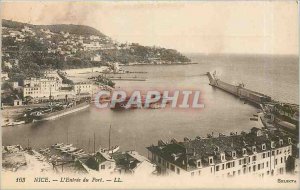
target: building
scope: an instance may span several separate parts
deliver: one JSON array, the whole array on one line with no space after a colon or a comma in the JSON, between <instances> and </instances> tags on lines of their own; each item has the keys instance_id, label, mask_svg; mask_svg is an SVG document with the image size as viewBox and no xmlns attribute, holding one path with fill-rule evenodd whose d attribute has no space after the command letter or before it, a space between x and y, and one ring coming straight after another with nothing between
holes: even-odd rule
<instances>
[{"instance_id":1,"label":"building","mask_svg":"<svg viewBox=\"0 0 300 190\"><path fill-rule=\"evenodd\" d=\"M1 80L2 82L5 81L9 80L8 73L6 72L2 72L1 75Z\"/></svg>"},{"instance_id":2,"label":"building","mask_svg":"<svg viewBox=\"0 0 300 190\"><path fill-rule=\"evenodd\" d=\"M93 87L91 86L94 86L90 83L84 82L79 82L74 84L74 88L75 94L87 94L91 95L93 90L92 91Z\"/></svg>"},{"instance_id":3,"label":"building","mask_svg":"<svg viewBox=\"0 0 300 190\"><path fill-rule=\"evenodd\" d=\"M93 170L95 170L102 173L113 173L115 168L115 162L113 158L106 152L102 152L98 151L95 155L87 159L85 163L87 167Z\"/></svg>"},{"instance_id":4,"label":"building","mask_svg":"<svg viewBox=\"0 0 300 190\"><path fill-rule=\"evenodd\" d=\"M19 86L19 82L15 81L13 81L8 83L12 84L11 85L13 89L14 90L18 91L20 94L22 92L23 88L22 86Z\"/></svg>"},{"instance_id":5,"label":"building","mask_svg":"<svg viewBox=\"0 0 300 190\"><path fill-rule=\"evenodd\" d=\"M91 42L89 43L84 43L83 45L84 51L89 51L98 50L102 48L102 45L98 42Z\"/></svg>"},{"instance_id":6,"label":"building","mask_svg":"<svg viewBox=\"0 0 300 190\"><path fill-rule=\"evenodd\" d=\"M155 166L146 158L140 155L138 152L134 151L117 152L112 154L110 154L106 151L99 151L93 156L92 156L85 161L85 165L90 169L94 170L101 173L107 173L111 174L115 173L122 174L129 174L141 176L142 175L152 175L155 170Z\"/></svg>"},{"instance_id":7,"label":"building","mask_svg":"<svg viewBox=\"0 0 300 190\"><path fill-rule=\"evenodd\" d=\"M44 78L32 78L24 80L23 97L27 97L29 96L36 99L50 99L48 98L57 99L65 99L66 96L72 96L74 95L74 91L69 91L63 90L61 89L62 85L62 79L58 77L46 77Z\"/></svg>"},{"instance_id":8,"label":"building","mask_svg":"<svg viewBox=\"0 0 300 190\"><path fill-rule=\"evenodd\" d=\"M284 174L286 170L286 162L287 158L292 156L292 139L286 135L278 131L269 132L267 131L263 131L257 128L253 128L250 133L244 133L239 134L233 133L229 136L219 135L219 137L202 138L198 137L193 140L186 138L184 142L178 142L173 138L169 144L159 140L157 147L153 145L147 148L149 152L148 156L150 160L156 164L158 173L162 175L176 175L199 176L207 176L211 175L216 176L230 176L252 174L261 176L270 175Z\"/></svg>"},{"instance_id":9,"label":"building","mask_svg":"<svg viewBox=\"0 0 300 190\"><path fill-rule=\"evenodd\" d=\"M92 61L98 61L96 62L101 61L101 55L97 54L89 59Z\"/></svg>"},{"instance_id":10,"label":"building","mask_svg":"<svg viewBox=\"0 0 300 190\"><path fill-rule=\"evenodd\" d=\"M22 100L20 99L15 99L13 104L15 105L13 106L22 106Z\"/></svg>"},{"instance_id":11,"label":"building","mask_svg":"<svg viewBox=\"0 0 300 190\"><path fill-rule=\"evenodd\" d=\"M143 175L152 175L156 170L155 165L150 162L146 157L140 155L138 152L134 151L127 151L125 152L118 152L113 154L112 156L116 162L116 166L115 171L120 174L132 174L140 176Z\"/></svg>"}]
</instances>

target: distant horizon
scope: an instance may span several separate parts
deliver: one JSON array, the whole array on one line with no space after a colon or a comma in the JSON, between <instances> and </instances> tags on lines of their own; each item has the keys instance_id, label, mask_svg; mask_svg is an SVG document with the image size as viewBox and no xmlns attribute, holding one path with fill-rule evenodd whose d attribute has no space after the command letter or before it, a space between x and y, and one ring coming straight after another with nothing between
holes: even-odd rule
<instances>
[{"instance_id":1,"label":"distant horizon","mask_svg":"<svg viewBox=\"0 0 300 190\"><path fill-rule=\"evenodd\" d=\"M121 43L138 43L144 46L157 46L169 49L174 49L184 54L189 53L214 54L271 55L299 55L298 23L297 4L291 1L285 2L280 1L276 2L237 2L233 3L229 2L145 2L47 2L40 3L36 1L34 2L1 2L2 7L1 18L35 25L50 25L67 24L88 26L96 29L102 33Z\"/></svg>"}]
</instances>

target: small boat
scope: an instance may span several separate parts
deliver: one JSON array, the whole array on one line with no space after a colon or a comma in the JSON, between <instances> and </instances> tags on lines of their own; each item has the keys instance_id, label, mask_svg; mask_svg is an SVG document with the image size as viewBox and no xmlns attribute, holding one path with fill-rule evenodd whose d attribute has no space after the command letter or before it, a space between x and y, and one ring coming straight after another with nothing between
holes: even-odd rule
<instances>
[{"instance_id":1,"label":"small boat","mask_svg":"<svg viewBox=\"0 0 300 190\"><path fill-rule=\"evenodd\" d=\"M13 122L7 123L7 126L11 126L20 125L25 123L25 121L15 121Z\"/></svg>"},{"instance_id":2,"label":"small boat","mask_svg":"<svg viewBox=\"0 0 300 190\"><path fill-rule=\"evenodd\" d=\"M70 147L65 150L61 152L63 153L71 153L79 149L76 148L74 147Z\"/></svg>"},{"instance_id":3,"label":"small boat","mask_svg":"<svg viewBox=\"0 0 300 190\"><path fill-rule=\"evenodd\" d=\"M40 149L39 152L44 153L50 152L50 149L48 148L44 148L46 149Z\"/></svg>"},{"instance_id":4,"label":"small boat","mask_svg":"<svg viewBox=\"0 0 300 190\"><path fill-rule=\"evenodd\" d=\"M85 151L82 149L78 149L78 150L71 153L71 155L74 155L82 153Z\"/></svg>"},{"instance_id":5,"label":"small boat","mask_svg":"<svg viewBox=\"0 0 300 190\"><path fill-rule=\"evenodd\" d=\"M252 118L254 117L250 118L251 121L258 121L258 118Z\"/></svg>"},{"instance_id":6,"label":"small boat","mask_svg":"<svg viewBox=\"0 0 300 190\"><path fill-rule=\"evenodd\" d=\"M72 156L78 156L82 154L86 154L85 153L82 149L82 151L77 152L73 153L75 152L71 153Z\"/></svg>"},{"instance_id":7,"label":"small boat","mask_svg":"<svg viewBox=\"0 0 300 190\"><path fill-rule=\"evenodd\" d=\"M118 145L115 146L108 150L109 149L101 149L98 151L103 152L109 152L107 153L112 154L116 152L120 149L120 146L116 146Z\"/></svg>"},{"instance_id":8,"label":"small boat","mask_svg":"<svg viewBox=\"0 0 300 190\"><path fill-rule=\"evenodd\" d=\"M59 150L64 151L68 149L74 145L72 144L67 144L67 145L60 147L56 148Z\"/></svg>"},{"instance_id":9,"label":"small boat","mask_svg":"<svg viewBox=\"0 0 300 190\"><path fill-rule=\"evenodd\" d=\"M51 146L53 147L60 147L64 145L63 143L57 143L53 145Z\"/></svg>"}]
</instances>

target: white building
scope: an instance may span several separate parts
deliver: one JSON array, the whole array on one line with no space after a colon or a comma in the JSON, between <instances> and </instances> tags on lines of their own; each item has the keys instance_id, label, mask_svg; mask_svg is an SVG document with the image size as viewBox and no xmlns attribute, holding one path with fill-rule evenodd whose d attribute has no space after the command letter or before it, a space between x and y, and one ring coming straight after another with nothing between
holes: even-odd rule
<instances>
[{"instance_id":1,"label":"white building","mask_svg":"<svg viewBox=\"0 0 300 190\"><path fill-rule=\"evenodd\" d=\"M91 95L93 90L93 85L91 83L85 82L79 82L74 84L74 88L75 94L87 94Z\"/></svg>"},{"instance_id":2,"label":"white building","mask_svg":"<svg viewBox=\"0 0 300 190\"><path fill-rule=\"evenodd\" d=\"M292 139L278 131L268 132L253 128L251 132L247 134L224 136L208 138L203 139L199 137L193 140L187 139L183 142L178 142L173 139L170 144L159 141L157 146L151 146L147 148L149 151L149 159L153 161L157 166L157 171L162 175L175 175L198 176L219 176L224 177L228 176L243 175L247 174L263 176L268 175L275 175L284 174L286 170L285 163L288 157L292 155Z\"/></svg>"},{"instance_id":3,"label":"white building","mask_svg":"<svg viewBox=\"0 0 300 190\"><path fill-rule=\"evenodd\" d=\"M4 81L9 80L8 73L6 72L1 72L1 81Z\"/></svg>"},{"instance_id":4,"label":"white building","mask_svg":"<svg viewBox=\"0 0 300 190\"><path fill-rule=\"evenodd\" d=\"M101 38L99 36L91 35L90 38L90 40L99 40Z\"/></svg>"},{"instance_id":5,"label":"white building","mask_svg":"<svg viewBox=\"0 0 300 190\"><path fill-rule=\"evenodd\" d=\"M95 56L91 57L91 61L101 61L101 55L97 54Z\"/></svg>"},{"instance_id":6,"label":"white building","mask_svg":"<svg viewBox=\"0 0 300 190\"><path fill-rule=\"evenodd\" d=\"M83 46L84 50L87 51L94 50L98 50L102 48L102 45L98 42L92 42L88 43L84 43Z\"/></svg>"},{"instance_id":7,"label":"white building","mask_svg":"<svg viewBox=\"0 0 300 190\"><path fill-rule=\"evenodd\" d=\"M23 97L29 96L33 98L47 99L51 97L51 98L55 99L63 97L66 95L70 94L70 95L74 94L73 92L69 91L62 91L61 88L62 84L62 80L58 77L48 77L44 78L32 78L24 80Z\"/></svg>"}]
</instances>

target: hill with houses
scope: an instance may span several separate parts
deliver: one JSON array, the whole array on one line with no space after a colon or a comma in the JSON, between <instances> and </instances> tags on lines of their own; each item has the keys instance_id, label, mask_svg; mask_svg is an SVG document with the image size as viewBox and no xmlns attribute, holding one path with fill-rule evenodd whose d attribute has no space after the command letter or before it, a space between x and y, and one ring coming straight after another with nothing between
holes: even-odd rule
<instances>
[{"instance_id":1,"label":"hill with houses","mask_svg":"<svg viewBox=\"0 0 300 190\"><path fill-rule=\"evenodd\" d=\"M35 25L7 20L2 20L2 71L7 72L10 79L19 81L27 77L40 77L46 69L58 69L81 68L100 66L116 62L123 64L185 64L191 61L176 50L156 47L143 46L137 43L120 43L114 40L92 27L80 25L68 25L64 24L54 25Z\"/></svg>"}]
</instances>

